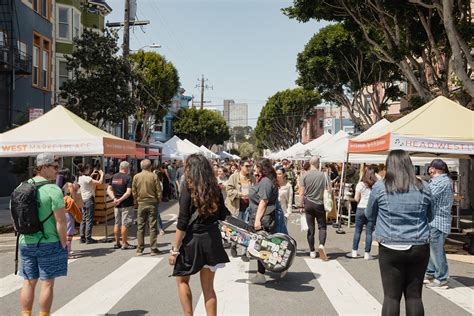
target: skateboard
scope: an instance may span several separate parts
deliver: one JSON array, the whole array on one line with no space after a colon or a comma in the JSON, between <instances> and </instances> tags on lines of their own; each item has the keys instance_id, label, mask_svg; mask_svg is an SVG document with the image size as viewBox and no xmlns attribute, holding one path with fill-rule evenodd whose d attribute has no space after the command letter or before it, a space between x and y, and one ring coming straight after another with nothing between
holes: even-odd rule
<instances>
[{"instance_id":1,"label":"skateboard","mask_svg":"<svg viewBox=\"0 0 474 316\"><path fill-rule=\"evenodd\" d=\"M219 227L223 239L229 242L233 242L246 247L249 254L254 258L262 262L266 270L274 272L282 272L288 270L292 263L297 249L296 241L288 235L280 233L270 234L264 231L255 231L253 227L235 217L229 216L223 221L219 221Z\"/></svg>"}]
</instances>

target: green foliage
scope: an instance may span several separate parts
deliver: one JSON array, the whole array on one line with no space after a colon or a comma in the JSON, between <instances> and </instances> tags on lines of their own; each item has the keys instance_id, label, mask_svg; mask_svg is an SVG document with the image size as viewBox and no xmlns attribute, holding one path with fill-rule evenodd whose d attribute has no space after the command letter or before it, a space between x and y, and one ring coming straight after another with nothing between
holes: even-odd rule
<instances>
[{"instance_id":1,"label":"green foliage","mask_svg":"<svg viewBox=\"0 0 474 316\"><path fill-rule=\"evenodd\" d=\"M172 63L168 61L162 56L154 52L150 52L138 51L139 52L129 55L134 64L134 72L140 79L140 83L137 87L137 95L140 101L140 110L142 114L148 113L157 117L162 117L167 113L166 105L169 105L177 92L180 84L177 70Z\"/></svg>"},{"instance_id":2,"label":"green foliage","mask_svg":"<svg viewBox=\"0 0 474 316\"><path fill-rule=\"evenodd\" d=\"M236 126L231 129L231 136L230 138L232 142L239 143L245 142L247 139L251 137L252 131L252 127L248 126L245 127L241 126Z\"/></svg>"},{"instance_id":3,"label":"green foliage","mask_svg":"<svg viewBox=\"0 0 474 316\"><path fill-rule=\"evenodd\" d=\"M248 142L243 142L239 147L239 151L241 155L241 157L252 157L252 156L255 151L255 149L253 145Z\"/></svg>"},{"instance_id":4,"label":"green foliage","mask_svg":"<svg viewBox=\"0 0 474 316\"><path fill-rule=\"evenodd\" d=\"M130 93L129 84L132 74L128 61L116 55L119 49L117 45L117 35L105 30L104 35L86 28L81 37L73 39L75 48L71 56L66 56L67 62L67 69L72 72L73 79L66 81L61 87L61 97L67 99L66 107L86 120L96 125L103 125L107 122L118 123L125 117L135 112L136 104Z\"/></svg>"},{"instance_id":5,"label":"green foliage","mask_svg":"<svg viewBox=\"0 0 474 316\"><path fill-rule=\"evenodd\" d=\"M174 126L174 133L182 139L186 138L198 146L203 145L209 148L211 146L215 144L223 144L223 142L228 140L230 136L230 131L223 117L217 113L213 111L205 109L190 108L188 109L183 109L178 112L173 122Z\"/></svg>"},{"instance_id":6,"label":"green foliage","mask_svg":"<svg viewBox=\"0 0 474 316\"><path fill-rule=\"evenodd\" d=\"M234 148L232 148L227 152L233 155L241 156L240 155L240 151Z\"/></svg>"},{"instance_id":7,"label":"green foliage","mask_svg":"<svg viewBox=\"0 0 474 316\"><path fill-rule=\"evenodd\" d=\"M305 90L301 88L295 88L278 92L269 99L261 111L254 132L256 139L256 144L259 149L267 148L274 150L282 148L287 148L296 143L301 138L301 132L304 120L312 113L313 108L317 106L321 101L318 92Z\"/></svg>"},{"instance_id":8,"label":"green foliage","mask_svg":"<svg viewBox=\"0 0 474 316\"><path fill-rule=\"evenodd\" d=\"M396 66L382 61L373 53L373 49L363 40L362 33L351 31L344 23L337 23L323 28L313 36L302 52L298 54L297 65L299 76L296 83L308 90L316 89L327 102L332 102L347 107L350 113L360 114L351 118L357 123L370 126L374 123L371 114L374 113L378 119L382 119L382 111L387 109L389 100L397 100L402 94L395 84L401 77ZM370 108L363 102L364 96L371 96L372 104ZM378 87L383 84L383 91Z\"/></svg>"}]
</instances>

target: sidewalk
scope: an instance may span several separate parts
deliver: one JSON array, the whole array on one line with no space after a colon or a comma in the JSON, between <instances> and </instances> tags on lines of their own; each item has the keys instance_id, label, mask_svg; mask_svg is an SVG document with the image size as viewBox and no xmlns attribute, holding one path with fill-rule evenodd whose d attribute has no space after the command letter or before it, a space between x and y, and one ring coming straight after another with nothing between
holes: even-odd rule
<instances>
[{"instance_id":1,"label":"sidewalk","mask_svg":"<svg viewBox=\"0 0 474 316\"><path fill-rule=\"evenodd\" d=\"M7 227L11 227L12 225L11 217L9 207L10 197L0 197L0 228Z\"/></svg>"}]
</instances>

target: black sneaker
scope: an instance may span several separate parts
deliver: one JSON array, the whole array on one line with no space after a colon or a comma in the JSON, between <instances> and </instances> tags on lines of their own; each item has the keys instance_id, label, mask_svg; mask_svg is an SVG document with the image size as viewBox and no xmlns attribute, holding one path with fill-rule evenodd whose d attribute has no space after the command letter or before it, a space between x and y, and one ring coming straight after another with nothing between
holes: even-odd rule
<instances>
[{"instance_id":1,"label":"black sneaker","mask_svg":"<svg viewBox=\"0 0 474 316\"><path fill-rule=\"evenodd\" d=\"M249 258L245 253L242 257L241 255L241 260L244 262L248 262L251 260Z\"/></svg>"},{"instance_id":2,"label":"black sneaker","mask_svg":"<svg viewBox=\"0 0 474 316\"><path fill-rule=\"evenodd\" d=\"M162 254L162 252L160 250L156 249L151 249L151 251L150 255L153 256L154 256Z\"/></svg>"},{"instance_id":3,"label":"black sneaker","mask_svg":"<svg viewBox=\"0 0 474 316\"><path fill-rule=\"evenodd\" d=\"M97 242L99 241L92 238L86 240L86 244L92 244L99 243Z\"/></svg>"},{"instance_id":4,"label":"black sneaker","mask_svg":"<svg viewBox=\"0 0 474 316\"><path fill-rule=\"evenodd\" d=\"M86 239L81 238L80 241L81 245L82 244L86 243Z\"/></svg>"},{"instance_id":5,"label":"black sneaker","mask_svg":"<svg viewBox=\"0 0 474 316\"><path fill-rule=\"evenodd\" d=\"M238 256L237 251L236 245L232 245L230 249L231 256L235 258Z\"/></svg>"}]
</instances>

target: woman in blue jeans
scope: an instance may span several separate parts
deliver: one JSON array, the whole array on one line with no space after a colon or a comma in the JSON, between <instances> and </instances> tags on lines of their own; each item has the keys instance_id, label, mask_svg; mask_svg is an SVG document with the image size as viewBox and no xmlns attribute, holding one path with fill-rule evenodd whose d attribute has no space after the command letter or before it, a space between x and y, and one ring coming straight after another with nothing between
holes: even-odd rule
<instances>
[{"instance_id":1,"label":"woman in blue jeans","mask_svg":"<svg viewBox=\"0 0 474 316\"><path fill-rule=\"evenodd\" d=\"M407 152L400 150L394 150L389 153L386 162L386 175L384 181L379 181L373 186L365 212L368 219L376 221L375 238L379 243L379 265L384 294L384 299L382 309L382 316L400 316L400 301L403 294L405 299L406 315L424 315L424 309L422 301L422 292L424 275L427 267L430 252L429 245L430 237L429 222L433 219L431 189L427 184L416 177L413 164Z\"/></svg>"},{"instance_id":2,"label":"woman in blue jeans","mask_svg":"<svg viewBox=\"0 0 474 316\"><path fill-rule=\"evenodd\" d=\"M364 225L366 225L365 250L364 259L368 260L372 259L370 254L372 241L372 235L374 224L373 220L368 220L364 213L373 186L377 180L375 166L368 166L360 182L357 184L354 198L358 203L356 214L356 225L353 240L352 251L349 257L354 258L358 258L358 253L357 253L362 230Z\"/></svg>"}]
</instances>

